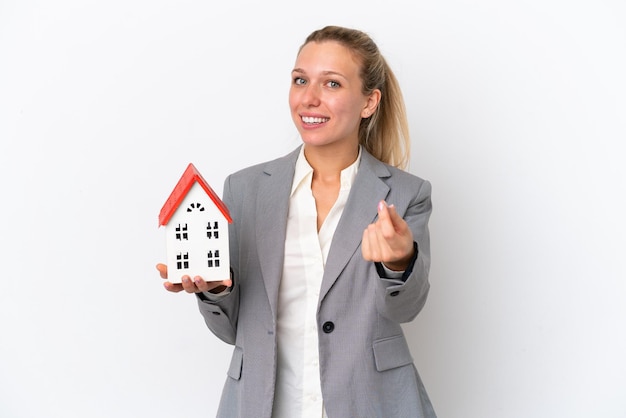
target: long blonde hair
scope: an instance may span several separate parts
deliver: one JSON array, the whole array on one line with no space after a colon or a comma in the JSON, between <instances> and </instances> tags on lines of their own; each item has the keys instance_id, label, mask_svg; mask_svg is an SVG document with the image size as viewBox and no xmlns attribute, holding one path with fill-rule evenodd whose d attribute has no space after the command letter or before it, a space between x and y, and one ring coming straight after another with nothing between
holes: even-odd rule
<instances>
[{"instance_id":1,"label":"long blonde hair","mask_svg":"<svg viewBox=\"0 0 626 418\"><path fill-rule=\"evenodd\" d=\"M300 48L311 42L336 41L351 51L361 64L360 74L362 82L362 91L364 95L369 95L376 89L381 90L381 99L376 110L369 118L362 118L359 129L359 143L376 158L391 165L404 169L408 167L410 156L410 140L407 116L403 96L397 79L371 37L362 31L338 26L327 26L311 33Z\"/></svg>"}]
</instances>

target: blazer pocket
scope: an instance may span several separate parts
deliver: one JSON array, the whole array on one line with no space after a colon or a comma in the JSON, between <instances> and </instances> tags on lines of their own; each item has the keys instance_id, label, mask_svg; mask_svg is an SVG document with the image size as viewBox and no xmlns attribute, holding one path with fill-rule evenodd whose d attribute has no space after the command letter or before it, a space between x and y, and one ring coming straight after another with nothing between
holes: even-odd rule
<instances>
[{"instance_id":1,"label":"blazer pocket","mask_svg":"<svg viewBox=\"0 0 626 418\"><path fill-rule=\"evenodd\" d=\"M240 379L241 375L243 360L243 350L241 347L235 346L228 371L227 370L227 375L232 378L236 380Z\"/></svg>"},{"instance_id":2,"label":"blazer pocket","mask_svg":"<svg viewBox=\"0 0 626 418\"><path fill-rule=\"evenodd\" d=\"M377 371L383 371L411 364L413 361L406 339L403 335L399 335L374 341L373 345L373 349L376 367Z\"/></svg>"}]
</instances>

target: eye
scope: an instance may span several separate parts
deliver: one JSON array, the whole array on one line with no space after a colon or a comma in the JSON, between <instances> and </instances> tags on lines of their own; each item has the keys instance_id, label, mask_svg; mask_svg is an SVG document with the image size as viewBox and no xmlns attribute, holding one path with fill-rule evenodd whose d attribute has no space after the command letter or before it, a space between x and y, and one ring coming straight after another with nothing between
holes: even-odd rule
<instances>
[{"instance_id":1,"label":"eye","mask_svg":"<svg viewBox=\"0 0 626 418\"><path fill-rule=\"evenodd\" d=\"M306 80L300 77L294 77L293 82L296 85L302 85L306 84Z\"/></svg>"},{"instance_id":2,"label":"eye","mask_svg":"<svg viewBox=\"0 0 626 418\"><path fill-rule=\"evenodd\" d=\"M333 89L341 87L341 84L339 82L332 80L331 80L327 82L327 85Z\"/></svg>"}]
</instances>

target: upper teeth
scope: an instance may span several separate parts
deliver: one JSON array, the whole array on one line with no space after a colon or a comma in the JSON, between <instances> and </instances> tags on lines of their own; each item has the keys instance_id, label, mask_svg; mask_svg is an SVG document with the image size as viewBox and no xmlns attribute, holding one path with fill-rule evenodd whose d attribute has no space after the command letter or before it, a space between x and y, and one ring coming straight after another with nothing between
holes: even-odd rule
<instances>
[{"instance_id":1,"label":"upper teeth","mask_svg":"<svg viewBox=\"0 0 626 418\"><path fill-rule=\"evenodd\" d=\"M302 119L304 123L321 123L325 122L329 120L329 118L311 117L307 117L303 116Z\"/></svg>"}]
</instances>

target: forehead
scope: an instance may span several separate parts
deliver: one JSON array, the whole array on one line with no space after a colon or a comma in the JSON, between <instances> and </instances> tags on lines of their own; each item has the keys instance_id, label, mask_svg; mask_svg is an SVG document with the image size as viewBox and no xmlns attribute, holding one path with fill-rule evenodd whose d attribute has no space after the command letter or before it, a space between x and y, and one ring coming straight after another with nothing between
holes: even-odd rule
<instances>
[{"instance_id":1,"label":"forehead","mask_svg":"<svg viewBox=\"0 0 626 418\"><path fill-rule=\"evenodd\" d=\"M355 54L349 49L338 42L334 41L326 41L322 42L310 42L303 46L296 59L296 63L295 67L306 72L337 72L349 76L359 74L360 67L360 63Z\"/></svg>"}]
</instances>

